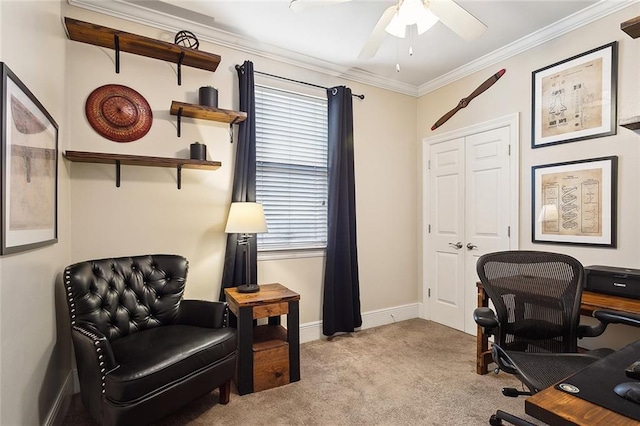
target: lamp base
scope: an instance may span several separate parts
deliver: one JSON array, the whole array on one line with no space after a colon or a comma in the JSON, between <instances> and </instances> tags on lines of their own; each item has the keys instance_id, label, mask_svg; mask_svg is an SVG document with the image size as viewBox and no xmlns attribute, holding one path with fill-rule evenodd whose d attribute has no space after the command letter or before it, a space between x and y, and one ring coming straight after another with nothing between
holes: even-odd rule
<instances>
[{"instance_id":1,"label":"lamp base","mask_svg":"<svg viewBox=\"0 0 640 426\"><path fill-rule=\"evenodd\" d=\"M260 288L258 284L244 284L237 287L237 291L240 293L252 293L257 292L261 289Z\"/></svg>"}]
</instances>

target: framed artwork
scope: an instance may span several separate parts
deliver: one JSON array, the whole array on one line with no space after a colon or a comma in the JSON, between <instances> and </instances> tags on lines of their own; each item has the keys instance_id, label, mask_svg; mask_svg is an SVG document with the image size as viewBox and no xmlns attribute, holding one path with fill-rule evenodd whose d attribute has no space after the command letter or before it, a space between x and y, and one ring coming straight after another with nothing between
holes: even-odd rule
<instances>
[{"instance_id":1,"label":"framed artwork","mask_svg":"<svg viewBox=\"0 0 640 426\"><path fill-rule=\"evenodd\" d=\"M612 156L531 167L532 169L532 243L549 243L580 244L607 247L616 247L616 226L617 172L618 156Z\"/></svg>"},{"instance_id":2,"label":"framed artwork","mask_svg":"<svg viewBox=\"0 0 640 426\"><path fill-rule=\"evenodd\" d=\"M532 131L531 144L533 148L588 139L616 134L617 50L616 41L532 72Z\"/></svg>"},{"instance_id":3,"label":"framed artwork","mask_svg":"<svg viewBox=\"0 0 640 426\"><path fill-rule=\"evenodd\" d=\"M58 125L42 105L5 63L0 62L2 69L1 92L1 131L2 193L1 204L2 210L1 241L0 254L5 255L57 243L57 170L58 148Z\"/></svg>"}]
</instances>

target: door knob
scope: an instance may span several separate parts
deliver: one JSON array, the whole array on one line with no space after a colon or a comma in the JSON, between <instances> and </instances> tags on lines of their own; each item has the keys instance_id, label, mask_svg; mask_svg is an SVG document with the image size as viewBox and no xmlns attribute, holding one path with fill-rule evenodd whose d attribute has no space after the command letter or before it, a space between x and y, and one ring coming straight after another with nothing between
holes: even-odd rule
<instances>
[{"instance_id":1,"label":"door knob","mask_svg":"<svg viewBox=\"0 0 640 426\"><path fill-rule=\"evenodd\" d=\"M455 248L457 249L461 249L463 246L461 242L456 242L458 243L453 244L455 243L449 243L450 246Z\"/></svg>"},{"instance_id":2,"label":"door knob","mask_svg":"<svg viewBox=\"0 0 640 426\"><path fill-rule=\"evenodd\" d=\"M468 250L478 249L477 248L477 246L471 243L468 243L466 246Z\"/></svg>"}]
</instances>

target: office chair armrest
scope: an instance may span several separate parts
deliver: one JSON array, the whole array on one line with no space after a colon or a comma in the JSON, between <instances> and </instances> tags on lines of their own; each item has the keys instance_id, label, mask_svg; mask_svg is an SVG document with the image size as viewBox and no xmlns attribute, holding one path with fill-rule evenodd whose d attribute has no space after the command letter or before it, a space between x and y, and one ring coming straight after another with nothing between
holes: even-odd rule
<instances>
[{"instance_id":1,"label":"office chair armrest","mask_svg":"<svg viewBox=\"0 0 640 426\"><path fill-rule=\"evenodd\" d=\"M629 313L611 310L598 310L593 312L592 316L600 321L600 322L608 324L621 324L633 326L640 327L640 315Z\"/></svg>"},{"instance_id":2,"label":"office chair armrest","mask_svg":"<svg viewBox=\"0 0 640 426\"><path fill-rule=\"evenodd\" d=\"M176 324L181 324L212 328L221 328L227 326L228 310L228 306L226 302L195 300L182 300L179 309Z\"/></svg>"},{"instance_id":3,"label":"office chair armrest","mask_svg":"<svg viewBox=\"0 0 640 426\"><path fill-rule=\"evenodd\" d=\"M593 337L601 335L609 324L622 324L636 327L640 327L640 315L612 310L597 310L592 313L592 316L600 322L594 326L580 325L578 328L578 338L587 337Z\"/></svg>"},{"instance_id":4,"label":"office chair armrest","mask_svg":"<svg viewBox=\"0 0 640 426\"><path fill-rule=\"evenodd\" d=\"M605 330L608 324L601 321L595 325L591 325L579 324L577 331L577 337L580 339L584 337L595 337L601 335Z\"/></svg>"},{"instance_id":5,"label":"office chair armrest","mask_svg":"<svg viewBox=\"0 0 640 426\"><path fill-rule=\"evenodd\" d=\"M487 307L479 307L474 310L473 314L473 318L476 323L484 329L485 334L489 335L493 334L493 330L498 329L499 323L497 317L494 311Z\"/></svg>"}]
</instances>

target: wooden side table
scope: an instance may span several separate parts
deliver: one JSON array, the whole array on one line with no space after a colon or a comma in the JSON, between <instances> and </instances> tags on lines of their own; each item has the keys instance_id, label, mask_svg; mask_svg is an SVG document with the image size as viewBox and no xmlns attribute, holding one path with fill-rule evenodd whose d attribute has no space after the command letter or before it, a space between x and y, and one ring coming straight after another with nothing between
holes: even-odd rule
<instances>
[{"instance_id":1,"label":"wooden side table","mask_svg":"<svg viewBox=\"0 0 640 426\"><path fill-rule=\"evenodd\" d=\"M261 391L300 380L299 319L299 295L279 283L260 285L260 291L255 293L239 293L235 287L225 289L225 294L232 314L231 323L235 322L238 332L238 362L236 374L234 378L240 395ZM281 326L280 315L287 315L287 329ZM268 323L263 325L255 325L255 320L268 317Z\"/></svg>"}]
</instances>

